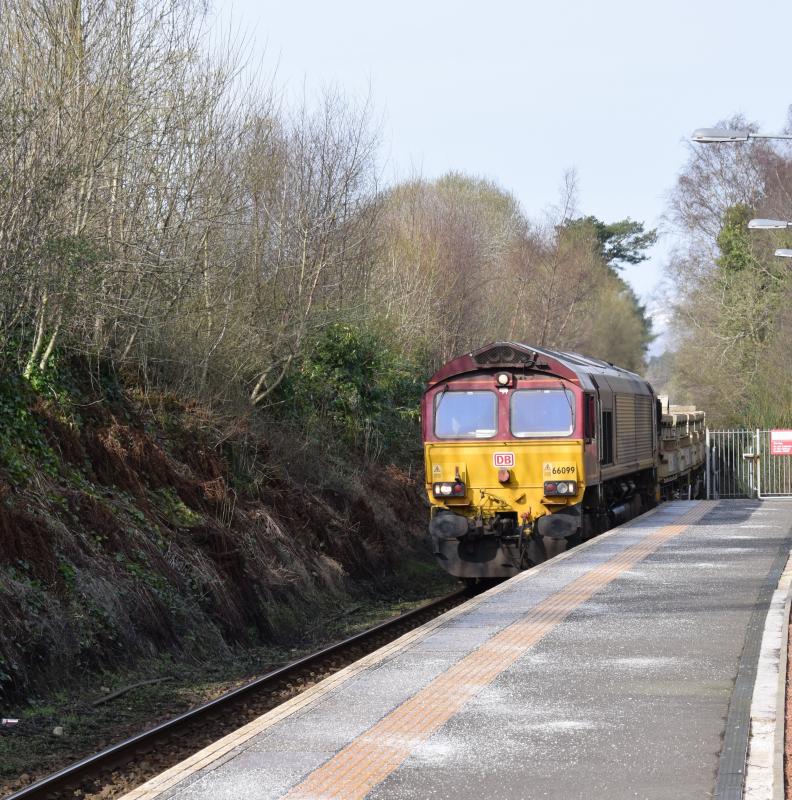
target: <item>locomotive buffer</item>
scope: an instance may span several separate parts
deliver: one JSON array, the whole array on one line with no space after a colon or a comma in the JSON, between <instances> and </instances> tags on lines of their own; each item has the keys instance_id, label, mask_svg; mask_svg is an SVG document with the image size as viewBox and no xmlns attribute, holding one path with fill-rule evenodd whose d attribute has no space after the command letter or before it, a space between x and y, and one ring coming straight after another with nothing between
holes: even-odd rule
<instances>
[{"instance_id":1,"label":"locomotive buffer","mask_svg":"<svg viewBox=\"0 0 792 800\"><path fill-rule=\"evenodd\" d=\"M784 501L673 501L505 582L357 662L127 795L127 800L149 798L269 800L452 798L458 800L549 798L738 798L742 793L752 683L766 610L790 549L790 517Z\"/></svg>"}]
</instances>

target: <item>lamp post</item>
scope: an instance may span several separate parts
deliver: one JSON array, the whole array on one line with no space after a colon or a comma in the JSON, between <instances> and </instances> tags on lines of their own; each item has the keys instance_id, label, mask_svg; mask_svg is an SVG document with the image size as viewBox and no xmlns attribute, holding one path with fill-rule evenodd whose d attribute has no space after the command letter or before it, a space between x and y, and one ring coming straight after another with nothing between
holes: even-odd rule
<instances>
[{"instance_id":1,"label":"lamp post","mask_svg":"<svg viewBox=\"0 0 792 800\"><path fill-rule=\"evenodd\" d=\"M792 140L792 134L775 134L771 135L752 132L748 129L701 128L694 131L691 137L692 141L698 143L718 143L745 142L751 139L769 139Z\"/></svg>"},{"instance_id":2,"label":"lamp post","mask_svg":"<svg viewBox=\"0 0 792 800\"><path fill-rule=\"evenodd\" d=\"M691 138L693 142L702 144L721 143L746 142L751 139L792 140L792 134L767 134L755 133L747 129L700 128L694 131ZM792 222L781 220L756 218L749 221L747 228L757 230L786 230L792 228ZM774 256L782 258L792 258L792 249L781 248L775 250Z\"/></svg>"},{"instance_id":3,"label":"lamp post","mask_svg":"<svg viewBox=\"0 0 792 800\"><path fill-rule=\"evenodd\" d=\"M757 218L749 221L748 228L754 230L786 230L792 228L792 222L781 220ZM774 256L782 258L792 258L792 249L785 248L775 249Z\"/></svg>"}]
</instances>

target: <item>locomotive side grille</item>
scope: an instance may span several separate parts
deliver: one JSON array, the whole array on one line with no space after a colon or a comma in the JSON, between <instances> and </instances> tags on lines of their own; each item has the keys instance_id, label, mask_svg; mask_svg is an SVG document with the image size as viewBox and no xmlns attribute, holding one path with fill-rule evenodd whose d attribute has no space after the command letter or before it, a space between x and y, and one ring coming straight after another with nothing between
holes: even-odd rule
<instances>
[{"instance_id":1,"label":"locomotive side grille","mask_svg":"<svg viewBox=\"0 0 792 800\"><path fill-rule=\"evenodd\" d=\"M629 395L616 393L615 397L617 441L617 462L622 463L651 459L653 454L653 405L651 397L639 395Z\"/></svg>"},{"instance_id":2,"label":"locomotive side grille","mask_svg":"<svg viewBox=\"0 0 792 800\"><path fill-rule=\"evenodd\" d=\"M635 424L635 410L634 395L615 394L615 401L617 442L616 451L617 462L633 461L637 459L638 444L635 440L636 429Z\"/></svg>"},{"instance_id":3,"label":"locomotive side grille","mask_svg":"<svg viewBox=\"0 0 792 800\"><path fill-rule=\"evenodd\" d=\"M649 459L653 457L654 439L654 429L656 414L655 404L652 397L644 396L635 396L635 402L636 412L635 416L636 422L636 441L639 442L640 450L639 459Z\"/></svg>"}]
</instances>

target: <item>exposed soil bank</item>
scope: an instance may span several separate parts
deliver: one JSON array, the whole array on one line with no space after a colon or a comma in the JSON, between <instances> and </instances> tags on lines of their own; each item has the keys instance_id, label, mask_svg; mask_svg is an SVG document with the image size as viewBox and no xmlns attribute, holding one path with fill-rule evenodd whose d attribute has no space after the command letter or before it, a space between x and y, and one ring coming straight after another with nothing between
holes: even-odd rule
<instances>
[{"instance_id":1,"label":"exposed soil bank","mask_svg":"<svg viewBox=\"0 0 792 800\"><path fill-rule=\"evenodd\" d=\"M152 685L140 694L157 714L157 697L164 696L168 714L174 710L173 696L185 691L185 706L207 697L195 686L247 676L287 659L292 648L308 647L342 633L351 614L370 609L372 600L419 599L448 591L449 583L431 564L425 549L426 509L416 475L390 464L356 463L306 442L290 441L282 430L256 428L252 420L221 421L172 397L139 393L101 376L97 386L75 379L67 391L35 391L21 383L0 385L0 591L0 715L36 719L48 737L56 726L67 729L75 708L135 678L165 676L173 679ZM105 707L109 711L139 702L127 695ZM120 714L116 734L141 727L135 714L127 729ZM96 739L105 736L106 724L100 722Z\"/></svg>"}]
</instances>

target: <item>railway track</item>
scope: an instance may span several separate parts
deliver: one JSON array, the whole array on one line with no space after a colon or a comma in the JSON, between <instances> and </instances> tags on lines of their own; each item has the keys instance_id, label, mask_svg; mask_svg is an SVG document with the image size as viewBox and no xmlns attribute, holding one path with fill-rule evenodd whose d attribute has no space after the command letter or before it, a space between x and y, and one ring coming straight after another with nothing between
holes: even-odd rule
<instances>
[{"instance_id":1,"label":"railway track","mask_svg":"<svg viewBox=\"0 0 792 800\"><path fill-rule=\"evenodd\" d=\"M6 800L46 800L64 797L107 800L125 793L207 745L289 699L331 674L466 600L471 593L461 590L426 604L297 660L251 681L217 698L77 762L8 796Z\"/></svg>"}]
</instances>

